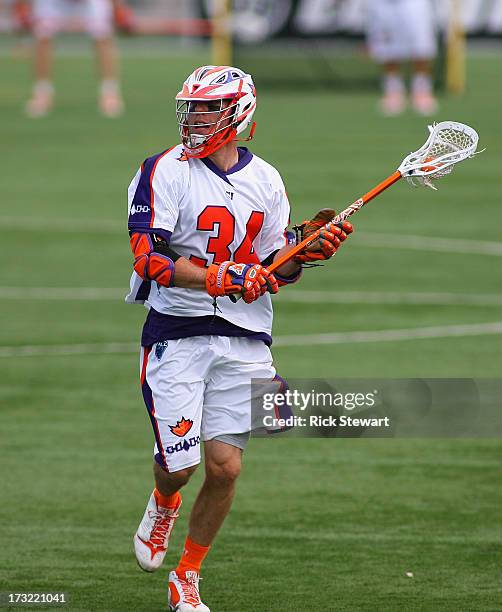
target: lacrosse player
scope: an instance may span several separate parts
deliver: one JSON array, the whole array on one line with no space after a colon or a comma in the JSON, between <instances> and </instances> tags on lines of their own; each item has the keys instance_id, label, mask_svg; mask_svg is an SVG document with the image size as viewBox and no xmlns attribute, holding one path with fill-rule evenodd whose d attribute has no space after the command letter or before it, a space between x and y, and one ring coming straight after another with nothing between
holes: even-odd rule
<instances>
[{"instance_id":1,"label":"lacrosse player","mask_svg":"<svg viewBox=\"0 0 502 612\"><path fill-rule=\"evenodd\" d=\"M101 77L98 105L102 114L111 118L119 116L124 109L118 78L117 53L113 38L114 15L117 26L127 29L131 14L121 0L33 0L31 8L25 0L16 0L14 4L14 14L20 28L32 27L35 38L34 69L35 77L31 98L26 105L26 113L33 118L46 116L53 107L54 89L52 81L52 40L54 35L69 24L77 22L83 24L85 29L95 42L99 70Z\"/></svg>"},{"instance_id":2,"label":"lacrosse player","mask_svg":"<svg viewBox=\"0 0 502 612\"><path fill-rule=\"evenodd\" d=\"M383 114L389 116L397 115L403 112L406 106L406 92L401 70L403 62L410 61L412 66L411 91L411 105L417 113L426 116L434 114L438 107L433 91L431 73L431 63L437 52L436 34L432 7L429 0L374 0L368 3L368 19L367 32L369 51L375 61L381 64L383 73L382 80L383 95L379 105Z\"/></svg>"},{"instance_id":3,"label":"lacrosse player","mask_svg":"<svg viewBox=\"0 0 502 612\"><path fill-rule=\"evenodd\" d=\"M150 572L159 568L164 560L171 531L181 506L181 490L201 461L201 443L205 448L205 480L191 511L188 534L178 566L169 575L168 593L170 610L208 612L208 607L201 602L198 588L200 567L231 506L236 481L241 468L241 457L251 431L251 378L282 381L275 371L270 350L272 319L271 295L277 293L280 286L295 283L301 276L303 263L329 259L353 229L347 221L340 227L328 223L319 240L271 274L266 267L293 247L291 234L286 231L290 210L281 175L269 164L238 144L238 135L251 126L250 140L255 124L250 124L256 107L256 92L251 76L236 68L223 66L203 66L191 73L175 100L181 143L144 161L129 187L129 235L135 263L127 302L144 303L149 309L142 335L140 365L142 393L154 431L154 488L133 542L139 567ZM305 237L332 220L335 212L327 209L302 226ZM236 294L243 299L230 300Z\"/></svg>"}]
</instances>

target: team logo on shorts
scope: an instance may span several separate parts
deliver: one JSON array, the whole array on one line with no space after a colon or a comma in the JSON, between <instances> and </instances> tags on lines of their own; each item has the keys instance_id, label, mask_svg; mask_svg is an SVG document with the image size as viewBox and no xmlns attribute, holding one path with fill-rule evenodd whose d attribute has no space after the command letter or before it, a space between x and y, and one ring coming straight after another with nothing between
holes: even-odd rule
<instances>
[{"instance_id":1,"label":"team logo on shorts","mask_svg":"<svg viewBox=\"0 0 502 612\"><path fill-rule=\"evenodd\" d=\"M169 341L166 340L159 342L156 344L155 351L155 355L159 361L160 361L168 345L168 342Z\"/></svg>"},{"instance_id":2,"label":"team logo on shorts","mask_svg":"<svg viewBox=\"0 0 502 612\"><path fill-rule=\"evenodd\" d=\"M193 422L192 420L188 420L183 417L174 426L170 425L169 426L172 433L179 437L184 437L190 430L192 428Z\"/></svg>"},{"instance_id":3,"label":"team logo on shorts","mask_svg":"<svg viewBox=\"0 0 502 612\"><path fill-rule=\"evenodd\" d=\"M165 447L166 454L172 454L183 451L188 452L190 449L200 445L200 436L194 436L186 440L181 441L181 440L174 445L169 445Z\"/></svg>"}]
</instances>

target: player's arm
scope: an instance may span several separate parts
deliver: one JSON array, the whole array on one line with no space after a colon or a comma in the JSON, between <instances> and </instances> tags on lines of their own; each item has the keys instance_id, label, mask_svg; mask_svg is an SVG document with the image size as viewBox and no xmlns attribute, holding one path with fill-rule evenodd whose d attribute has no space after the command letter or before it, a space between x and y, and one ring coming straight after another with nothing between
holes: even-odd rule
<instances>
[{"instance_id":1,"label":"player's arm","mask_svg":"<svg viewBox=\"0 0 502 612\"><path fill-rule=\"evenodd\" d=\"M265 259L261 261L262 266L267 268L273 264L276 260L289 252L296 244L296 238L294 232L286 230L290 219L290 207L286 191L281 178L277 172L275 179L277 182L275 191L273 195L273 204L270 212L266 218L262 233L262 242L261 246L264 252L268 254ZM301 276L302 272L301 265L293 260L289 260L273 272L279 287L297 282Z\"/></svg>"},{"instance_id":2,"label":"player's arm","mask_svg":"<svg viewBox=\"0 0 502 612\"><path fill-rule=\"evenodd\" d=\"M197 289L205 289L206 269L199 267L180 255L170 247L165 237L149 232L131 232L130 241L134 257L134 269L139 276L145 280L154 281L165 287L170 287L174 286Z\"/></svg>"},{"instance_id":3,"label":"player's arm","mask_svg":"<svg viewBox=\"0 0 502 612\"><path fill-rule=\"evenodd\" d=\"M302 272L302 266L293 260L290 260L273 272L279 287L297 282L301 276ZM268 269L268 267L281 257L290 251L295 246L294 237L292 241L288 237L293 236L292 232L286 232L288 241L287 245L273 252L262 262L262 266Z\"/></svg>"},{"instance_id":4,"label":"player's arm","mask_svg":"<svg viewBox=\"0 0 502 612\"><path fill-rule=\"evenodd\" d=\"M290 251L301 241L319 229L324 227L318 239L292 259L286 262L276 270L274 274L280 286L297 282L301 276L303 264L316 262L331 258L353 230L352 224L347 221L339 225L330 224L330 220L336 216L336 212L332 209L323 209L316 214L314 218L295 227L296 236L291 231L286 232L287 245L276 251L261 263L266 267L281 258Z\"/></svg>"},{"instance_id":5,"label":"player's arm","mask_svg":"<svg viewBox=\"0 0 502 612\"><path fill-rule=\"evenodd\" d=\"M245 301L249 303L257 299L267 291L277 294L278 286L275 277L265 268L257 264L240 264L230 261L212 265L207 268L201 268L180 255L170 247L164 236L160 236L153 232L146 232L132 231L130 238L131 246L134 256L134 270L142 279L153 281L165 287L179 287L205 290L213 297L219 297L232 294L241 293Z\"/></svg>"},{"instance_id":6,"label":"player's arm","mask_svg":"<svg viewBox=\"0 0 502 612\"><path fill-rule=\"evenodd\" d=\"M287 279L291 282L298 279L301 273L301 265L293 259L287 262L277 269L275 273L277 277L283 279ZM294 248L295 244L288 244L275 253L273 260L274 262L284 255ZM286 283L280 283L283 284L288 284Z\"/></svg>"}]
</instances>

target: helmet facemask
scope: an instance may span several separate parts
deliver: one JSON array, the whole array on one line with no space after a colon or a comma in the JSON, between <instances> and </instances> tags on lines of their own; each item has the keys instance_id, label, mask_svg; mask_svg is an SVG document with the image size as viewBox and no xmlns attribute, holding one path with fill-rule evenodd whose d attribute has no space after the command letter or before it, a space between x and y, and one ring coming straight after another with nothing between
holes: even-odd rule
<instances>
[{"instance_id":1,"label":"helmet facemask","mask_svg":"<svg viewBox=\"0 0 502 612\"><path fill-rule=\"evenodd\" d=\"M227 66L203 66L196 69L188 76L176 98L176 109L179 129L186 156L200 158L207 157L231 141L244 131L250 123L256 107L256 91L251 76L238 68ZM251 140L254 128L253 122L249 137L242 140Z\"/></svg>"},{"instance_id":2,"label":"helmet facemask","mask_svg":"<svg viewBox=\"0 0 502 612\"><path fill-rule=\"evenodd\" d=\"M227 99L223 98L211 100L176 100L176 111L181 141L190 157L206 157L234 138L238 132L233 125L239 102L235 99Z\"/></svg>"}]
</instances>

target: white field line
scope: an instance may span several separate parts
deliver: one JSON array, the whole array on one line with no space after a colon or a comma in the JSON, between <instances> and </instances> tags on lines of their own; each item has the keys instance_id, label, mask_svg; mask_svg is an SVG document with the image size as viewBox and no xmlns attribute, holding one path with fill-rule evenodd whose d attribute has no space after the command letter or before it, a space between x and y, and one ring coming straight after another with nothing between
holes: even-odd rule
<instances>
[{"instance_id":1,"label":"white field line","mask_svg":"<svg viewBox=\"0 0 502 612\"><path fill-rule=\"evenodd\" d=\"M285 289L273 299L279 302L290 303L323 303L356 304L417 305L451 305L496 306L502 305L502 295L490 294L466 294L435 292L425 292L421 293L415 292L375 292L369 291L365 292L359 291L306 291L293 289L289 291Z\"/></svg>"},{"instance_id":2,"label":"white field line","mask_svg":"<svg viewBox=\"0 0 502 612\"><path fill-rule=\"evenodd\" d=\"M65 233L72 232L82 233L90 231L94 233L117 234L122 233L127 237L127 225L126 221L116 221L109 219L80 219L60 218L54 219L30 217L8 217L1 217L0 224L0 228L25 230L34 231L46 231L55 230L64 231ZM127 214L127 208L123 209Z\"/></svg>"},{"instance_id":3,"label":"white field line","mask_svg":"<svg viewBox=\"0 0 502 612\"><path fill-rule=\"evenodd\" d=\"M390 330L340 332L320 334L279 336L274 341L274 346L283 347L314 345L323 345L382 342L435 338L457 337L502 334L502 321L489 323L437 326Z\"/></svg>"},{"instance_id":4,"label":"white field line","mask_svg":"<svg viewBox=\"0 0 502 612\"><path fill-rule=\"evenodd\" d=\"M0 358L5 357L9 358L14 357L49 356L66 356L96 354L110 354L139 352L139 343L130 343L112 342L110 343L92 343L61 345L36 345L6 346L0 347Z\"/></svg>"},{"instance_id":5,"label":"white field line","mask_svg":"<svg viewBox=\"0 0 502 612\"><path fill-rule=\"evenodd\" d=\"M436 292L426 293L411 292L407 293L398 292L322 291L309 291L292 288L281 291L273 300L279 303L309 303L360 304L409 305L439 305L502 306L502 295L490 294L465 294ZM96 301L100 300L123 301L126 293L126 288L75 287L7 287L0 287L0 299L24 300L71 301Z\"/></svg>"},{"instance_id":6,"label":"white field line","mask_svg":"<svg viewBox=\"0 0 502 612\"><path fill-rule=\"evenodd\" d=\"M364 247L389 248L401 250L414 250L477 255L502 256L502 242L472 240L461 238L447 238L413 235L401 235L372 232L357 232L353 235L357 238L359 244ZM27 217L23 218L15 217L3 217L0 221L0 228L38 231L57 230L80 233L89 232L111 234L122 233L126 236L127 230L125 222L120 222L109 219L99 220L86 219L82 220L65 218L53 219Z\"/></svg>"},{"instance_id":7,"label":"white field line","mask_svg":"<svg viewBox=\"0 0 502 612\"><path fill-rule=\"evenodd\" d=\"M56 301L60 300L75 301L123 300L127 292L127 288L125 284L123 288L76 287L9 287L11 286L0 287L0 299L25 300L41 300Z\"/></svg>"},{"instance_id":8,"label":"white field line","mask_svg":"<svg viewBox=\"0 0 502 612\"><path fill-rule=\"evenodd\" d=\"M424 236L387 234L375 232L361 232L353 234L360 237L362 246L378 247L398 249L443 252L464 254L473 255L471 254L497 256L502 256L502 242L496 242L473 240L460 238L458 239Z\"/></svg>"},{"instance_id":9,"label":"white field line","mask_svg":"<svg viewBox=\"0 0 502 612\"><path fill-rule=\"evenodd\" d=\"M315 345L326 345L399 341L423 339L457 337L476 336L502 334L502 321L488 323L471 324L388 330L364 331L357 331L303 335L279 336L274 339L274 347L285 347ZM137 344L131 342L125 343L115 342L113 343L102 343L63 345L40 345L6 346L0 347L0 356L5 358L32 356L63 356L93 354L108 354L138 352L139 348Z\"/></svg>"}]
</instances>

